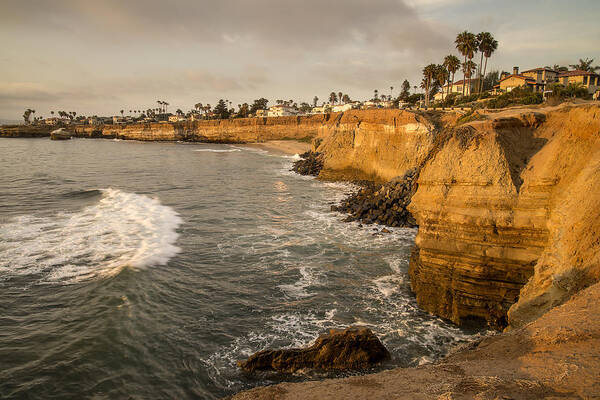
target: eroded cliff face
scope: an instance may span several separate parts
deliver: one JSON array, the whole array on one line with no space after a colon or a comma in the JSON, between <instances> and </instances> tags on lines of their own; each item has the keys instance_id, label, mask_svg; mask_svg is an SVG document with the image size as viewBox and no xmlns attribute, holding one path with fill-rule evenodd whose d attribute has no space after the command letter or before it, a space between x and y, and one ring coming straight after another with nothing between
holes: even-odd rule
<instances>
[{"instance_id":1,"label":"eroded cliff face","mask_svg":"<svg viewBox=\"0 0 600 400\"><path fill-rule=\"evenodd\" d=\"M398 110L352 110L331 118L320 130L316 150L323 153L324 166L320 176L324 178L357 180L366 179L384 182L398 176L402 176L409 170L423 163L434 145L436 131L432 122L423 116L410 112Z\"/></svg>"},{"instance_id":2,"label":"eroded cliff face","mask_svg":"<svg viewBox=\"0 0 600 400\"><path fill-rule=\"evenodd\" d=\"M411 283L419 304L426 310L460 324L484 321L496 328L521 326L569 299L576 292L600 279L600 153L600 107L595 105L561 107L553 110L511 110L489 115L488 120L457 126L451 122L438 120L435 125L431 116L396 110L361 111L347 112L325 123L319 132L316 149L323 154L324 166L320 176L326 178L371 179L385 181L402 175L413 167L418 170L417 190L408 208L420 226L409 268Z\"/></svg>"},{"instance_id":3,"label":"eroded cliff face","mask_svg":"<svg viewBox=\"0 0 600 400\"><path fill-rule=\"evenodd\" d=\"M270 140L314 138L323 126L330 119L330 115L313 115L315 116L264 118L251 118L227 120L214 120L174 123L145 123L121 125L105 125L100 127L86 126L76 127L76 135L82 137L98 137L148 141L192 141L226 143L249 143L262 142Z\"/></svg>"}]
</instances>

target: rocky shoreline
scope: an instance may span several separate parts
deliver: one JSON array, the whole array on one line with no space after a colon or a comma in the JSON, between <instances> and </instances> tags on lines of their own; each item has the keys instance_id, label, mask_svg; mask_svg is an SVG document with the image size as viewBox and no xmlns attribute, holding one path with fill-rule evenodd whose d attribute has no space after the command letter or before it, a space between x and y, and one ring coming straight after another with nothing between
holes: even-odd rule
<instances>
[{"instance_id":1,"label":"rocky shoreline","mask_svg":"<svg viewBox=\"0 0 600 400\"><path fill-rule=\"evenodd\" d=\"M318 399L322 398L401 399L600 398L600 322L600 301L600 194L592 189L600 182L600 169L596 168L600 153L600 109L597 105L565 106L548 109L510 109L459 126L444 116L428 123L428 115L382 115L357 121L342 115L335 130L321 134L296 171L315 174L324 179L367 180L359 191L331 209L348 213L347 221L418 225L419 229L409 268L410 283L419 305L427 311L461 324L482 323L505 332L458 349L442 360L416 368L401 368L365 376L300 383L286 383L239 393L233 399Z\"/></svg>"}]
</instances>

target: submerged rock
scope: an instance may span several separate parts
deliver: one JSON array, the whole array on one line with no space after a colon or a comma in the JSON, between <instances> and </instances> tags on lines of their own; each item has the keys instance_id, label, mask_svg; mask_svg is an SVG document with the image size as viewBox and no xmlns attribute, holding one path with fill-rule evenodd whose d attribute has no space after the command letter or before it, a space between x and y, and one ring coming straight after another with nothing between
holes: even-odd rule
<instances>
[{"instance_id":1,"label":"submerged rock","mask_svg":"<svg viewBox=\"0 0 600 400\"><path fill-rule=\"evenodd\" d=\"M320 172L323 167L322 155L317 152L309 151L300 155L302 159L297 161L293 163L292 171L302 175L307 175L318 176Z\"/></svg>"},{"instance_id":2,"label":"submerged rock","mask_svg":"<svg viewBox=\"0 0 600 400\"><path fill-rule=\"evenodd\" d=\"M245 371L250 372L271 370L281 372L294 372L301 369L336 370L353 370L369 368L390 358L389 352L371 330L366 328L348 328L344 330L331 329L329 333L319 336L314 344L304 349L263 350L253 355L245 361L239 361L238 366Z\"/></svg>"}]
</instances>

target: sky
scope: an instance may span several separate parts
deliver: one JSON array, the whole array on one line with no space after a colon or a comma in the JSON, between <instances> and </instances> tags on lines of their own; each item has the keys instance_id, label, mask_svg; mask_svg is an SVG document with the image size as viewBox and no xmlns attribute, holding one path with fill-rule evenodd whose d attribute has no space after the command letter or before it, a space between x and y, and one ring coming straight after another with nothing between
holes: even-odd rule
<instances>
[{"instance_id":1,"label":"sky","mask_svg":"<svg viewBox=\"0 0 600 400\"><path fill-rule=\"evenodd\" d=\"M499 47L488 63L488 70L511 70L516 64L522 70L547 65L576 63L579 58L594 58L600 66L600 1L596 0L495 0L161 0L0 0L0 118L18 120L26 108L34 108L37 116L50 117L50 110L76 111L80 115L116 115L122 110L155 108L157 99L170 102L169 111L190 110L197 102L215 105L220 98L229 99L235 105L265 96L273 105L277 99L312 102L314 96L325 102L331 91L347 93L353 99L371 99L374 89L387 95L393 85L396 95L403 80L408 79L413 86L420 82L422 68L429 63L440 63L447 54L459 55L453 43L457 33L466 30L473 32L490 31L499 42Z\"/></svg>"}]
</instances>

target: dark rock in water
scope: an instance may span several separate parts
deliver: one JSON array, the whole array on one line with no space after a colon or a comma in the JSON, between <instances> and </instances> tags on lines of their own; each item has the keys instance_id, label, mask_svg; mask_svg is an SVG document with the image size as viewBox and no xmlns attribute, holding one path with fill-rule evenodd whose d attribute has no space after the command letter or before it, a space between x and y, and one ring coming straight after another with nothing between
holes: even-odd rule
<instances>
[{"instance_id":1,"label":"dark rock in water","mask_svg":"<svg viewBox=\"0 0 600 400\"><path fill-rule=\"evenodd\" d=\"M71 138L71 134L62 128L56 130L51 132L50 137L51 140L70 140Z\"/></svg>"},{"instance_id":2,"label":"dark rock in water","mask_svg":"<svg viewBox=\"0 0 600 400\"><path fill-rule=\"evenodd\" d=\"M413 169L405 174L402 178L392 180L384 185L377 185L371 182L363 182L362 187L359 191L342 200L340 204L336 206L331 206L331 210L350 214L343 220L347 222L354 221L360 221L363 223L375 223L395 227L416 227L416 221L407 208L410 203L411 199L417 188L416 180L417 170Z\"/></svg>"},{"instance_id":3,"label":"dark rock in water","mask_svg":"<svg viewBox=\"0 0 600 400\"><path fill-rule=\"evenodd\" d=\"M301 369L334 370L355 370L368 368L378 364L390 358L389 352L371 330L366 328L350 328L343 330L337 330L333 329L327 334L319 336L314 344L309 347L302 349L265 350L254 354L245 361L239 361L238 366L248 372L273 370L280 372L294 372Z\"/></svg>"},{"instance_id":4,"label":"dark rock in water","mask_svg":"<svg viewBox=\"0 0 600 400\"><path fill-rule=\"evenodd\" d=\"M307 175L318 176L323 166L322 156L321 153L309 151L300 155L302 159L297 161L293 163L292 171L293 171L302 175Z\"/></svg>"}]
</instances>

